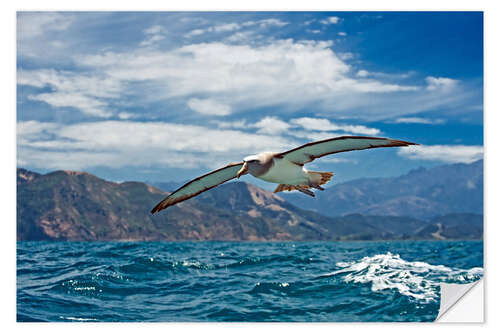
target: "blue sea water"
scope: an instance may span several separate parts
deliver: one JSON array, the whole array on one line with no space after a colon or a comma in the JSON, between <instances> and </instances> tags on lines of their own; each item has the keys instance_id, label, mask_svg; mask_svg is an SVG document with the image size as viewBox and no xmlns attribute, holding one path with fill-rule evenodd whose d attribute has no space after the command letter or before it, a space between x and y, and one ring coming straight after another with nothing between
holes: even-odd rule
<instances>
[{"instance_id":1,"label":"blue sea water","mask_svg":"<svg viewBox=\"0 0 500 333\"><path fill-rule=\"evenodd\" d=\"M433 321L438 314L440 297L439 282L468 283L481 278L483 273L483 241L405 241L401 242L284 242L280 243L234 242L17 242L17 321L79 321L83 322L106 321L308 321Z\"/></svg>"}]
</instances>

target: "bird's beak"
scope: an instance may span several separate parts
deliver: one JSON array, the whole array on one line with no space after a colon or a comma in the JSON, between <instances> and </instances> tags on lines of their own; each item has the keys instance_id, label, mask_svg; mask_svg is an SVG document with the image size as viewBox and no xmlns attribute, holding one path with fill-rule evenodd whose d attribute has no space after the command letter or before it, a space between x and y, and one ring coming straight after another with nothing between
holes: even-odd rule
<instances>
[{"instance_id":1,"label":"bird's beak","mask_svg":"<svg viewBox=\"0 0 500 333\"><path fill-rule=\"evenodd\" d=\"M246 163L245 161L242 167L238 172L237 174L237 178L241 178L239 177L247 173L248 169L247 161Z\"/></svg>"}]
</instances>

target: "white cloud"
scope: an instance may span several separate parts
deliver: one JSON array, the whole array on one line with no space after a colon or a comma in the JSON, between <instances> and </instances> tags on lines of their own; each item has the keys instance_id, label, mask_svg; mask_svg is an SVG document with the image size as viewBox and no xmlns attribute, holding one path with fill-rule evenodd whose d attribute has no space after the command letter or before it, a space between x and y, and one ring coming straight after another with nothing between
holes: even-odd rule
<instances>
[{"instance_id":1,"label":"white cloud","mask_svg":"<svg viewBox=\"0 0 500 333\"><path fill-rule=\"evenodd\" d=\"M304 118L298 118L290 120L292 124L299 126L305 129L311 130L322 131L327 131L336 129L336 125L335 127L328 119L316 118L306 117L302 117Z\"/></svg>"},{"instance_id":2,"label":"white cloud","mask_svg":"<svg viewBox=\"0 0 500 333\"><path fill-rule=\"evenodd\" d=\"M338 55L340 59L345 61L348 60L352 59L356 56L353 53L349 52L346 52L342 53L338 53Z\"/></svg>"},{"instance_id":3,"label":"white cloud","mask_svg":"<svg viewBox=\"0 0 500 333\"><path fill-rule=\"evenodd\" d=\"M186 103L190 98L202 96L224 104L226 111L215 112L225 114L242 112L272 106L282 113L288 113L314 106L317 114L354 117L358 116L364 120L380 120L420 112L441 106L454 107L459 101L467 98L468 94L459 85L453 89L441 89L429 90L424 86L415 86L397 83L400 77L376 75L370 72L370 77L357 76L346 60L355 56L350 53L338 54L332 50L332 41L307 41L260 39L258 43L253 43L259 36L243 35L249 31L237 31L233 34L229 33L224 42L211 42L186 45L165 50L141 47L125 52L101 51L95 54L90 53L73 58L77 67L74 72L46 70L19 71L18 83L41 87L49 87L56 93L67 95L74 94L96 100L92 108L83 108L82 103L73 103L83 113L103 116L120 108L121 101L128 99L138 110L149 103L164 102L174 100ZM159 26L152 26L144 31L146 38L166 32ZM228 43L230 38L247 44L236 45ZM248 21L255 26L270 22ZM38 100L51 101L55 100L42 95Z\"/></svg>"},{"instance_id":4,"label":"white cloud","mask_svg":"<svg viewBox=\"0 0 500 333\"><path fill-rule=\"evenodd\" d=\"M282 27L289 24L289 22L286 22L279 19L271 18L269 19L265 19L254 21L248 21L241 24L241 26L246 27L258 26L261 28L265 28L273 26L276 27Z\"/></svg>"},{"instance_id":5,"label":"white cloud","mask_svg":"<svg viewBox=\"0 0 500 333\"><path fill-rule=\"evenodd\" d=\"M338 35L343 37L347 36L347 33L345 32L338 32Z\"/></svg>"},{"instance_id":6,"label":"white cloud","mask_svg":"<svg viewBox=\"0 0 500 333\"><path fill-rule=\"evenodd\" d=\"M227 129L227 128L238 129L244 129L249 127L249 126L246 122L246 120L239 120L237 121L228 122L222 121L212 121L211 123L215 124L217 127Z\"/></svg>"},{"instance_id":7,"label":"white cloud","mask_svg":"<svg viewBox=\"0 0 500 333\"><path fill-rule=\"evenodd\" d=\"M416 73L412 71L404 73L391 73L375 72L371 72L361 69L363 70L359 70L356 74L357 77L361 77L363 78L370 77L380 79L392 79L390 80L399 79L405 79Z\"/></svg>"},{"instance_id":8,"label":"white cloud","mask_svg":"<svg viewBox=\"0 0 500 333\"><path fill-rule=\"evenodd\" d=\"M288 134L295 137L308 139L310 141L317 141L344 135L350 135L350 133L338 133L334 132L318 131L307 131L294 129L288 132Z\"/></svg>"},{"instance_id":9,"label":"white cloud","mask_svg":"<svg viewBox=\"0 0 500 333\"><path fill-rule=\"evenodd\" d=\"M42 101L55 107L73 107L78 109L82 112L89 115L93 116L102 117L108 117L112 115L112 113L106 110L106 104L96 99L90 98L84 95L76 93L56 92L54 93L44 93L36 95L29 96L29 99L33 100Z\"/></svg>"},{"instance_id":10,"label":"white cloud","mask_svg":"<svg viewBox=\"0 0 500 333\"><path fill-rule=\"evenodd\" d=\"M483 146L451 145L432 145L428 146L414 146L399 148L398 155L411 159L420 160L427 160L440 161L450 163L471 163L483 158Z\"/></svg>"},{"instance_id":11,"label":"white cloud","mask_svg":"<svg viewBox=\"0 0 500 333\"><path fill-rule=\"evenodd\" d=\"M238 31L240 32L236 32L225 39L229 42L236 43L242 43L251 42L256 40L261 37L260 35L256 35L254 31Z\"/></svg>"},{"instance_id":12,"label":"white cloud","mask_svg":"<svg viewBox=\"0 0 500 333\"><path fill-rule=\"evenodd\" d=\"M306 138L310 140L320 140L333 137L347 135L377 135L381 133L379 129L367 127L362 125L340 124L331 123L328 119L307 117L291 119L288 123L276 117L271 116L267 116L254 123L249 123L244 120L230 122L218 121L211 122L220 128L244 129L242 130L251 131L257 128L257 133L290 136L300 138Z\"/></svg>"},{"instance_id":13,"label":"white cloud","mask_svg":"<svg viewBox=\"0 0 500 333\"><path fill-rule=\"evenodd\" d=\"M63 48L65 44L63 42L56 40L55 41L51 41L50 44L52 46L55 48Z\"/></svg>"},{"instance_id":14,"label":"white cloud","mask_svg":"<svg viewBox=\"0 0 500 333\"><path fill-rule=\"evenodd\" d=\"M423 124L427 124L431 125L442 124L445 122L443 119L433 119L418 117L401 117L396 119L394 122L397 123L406 123Z\"/></svg>"},{"instance_id":15,"label":"white cloud","mask_svg":"<svg viewBox=\"0 0 500 333\"><path fill-rule=\"evenodd\" d=\"M206 167L204 168L218 167L233 160L238 161L249 154L261 151L281 151L292 148L297 142L276 135L254 134L231 130L215 130L208 127L159 122L106 121L68 125L30 121L18 123L18 153L19 163L36 167L48 168L79 169L99 166L116 167L157 165L184 168Z\"/></svg>"},{"instance_id":16,"label":"white cloud","mask_svg":"<svg viewBox=\"0 0 500 333\"><path fill-rule=\"evenodd\" d=\"M190 98L187 103L192 110L202 114L218 116L223 116L231 114L231 106L216 101L212 99L206 99Z\"/></svg>"},{"instance_id":17,"label":"white cloud","mask_svg":"<svg viewBox=\"0 0 500 333\"><path fill-rule=\"evenodd\" d=\"M190 37L197 36L208 33L214 32L218 33L223 32L228 32L238 30L242 28L242 25L237 23L227 23L229 24L225 24L213 26L208 27L204 29L195 29L186 34L185 37Z\"/></svg>"},{"instance_id":18,"label":"white cloud","mask_svg":"<svg viewBox=\"0 0 500 333\"><path fill-rule=\"evenodd\" d=\"M457 80L452 79L443 77L435 77L429 76L426 78L427 86L427 90L449 90L453 88L457 85L459 81Z\"/></svg>"},{"instance_id":19,"label":"white cloud","mask_svg":"<svg viewBox=\"0 0 500 333\"><path fill-rule=\"evenodd\" d=\"M50 87L52 92L28 95L28 99L42 101L54 107L72 107L77 109L83 113L93 116L104 117L108 117L112 114L107 99L115 99L120 96L122 89L122 83L118 80L112 78L108 76L95 76L84 74L77 74L65 71L45 70L35 70L31 71L22 71L18 72L17 81L18 85L26 85L38 88Z\"/></svg>"},{"instance_id":20,"label":"white cloud","mask_svg":"<svg viewBox=\"0 0 500 333\"><path fill-rule=\"evenodd\" d=\"M330 48L331 42L302 41L296 42L290 39L274 41L261 46L243 45L229 45L217 42L187 45L170 51L161 52L157 51L120 53L108 53L80 58L80 64L105 73L114 79L126 82L134 82L155 81L157 86L165 88L156 96L157 100L196 95L209 95L218 100L223 100L235 111L248 108L279 104L295 108L301 104L321 100L338 99L345 94L374 92L378 93L415 90L415 87L389 84L374 80L359 81L348 76L350 67L340 59L336 55Z\"/></svg>"},{"instance_id":21,"label":"white cloud","mask_svg":"<svg viewBox=\"0 0 500 333\"><path fill-rule=\"evenodd\" d=\"M331 123L328 119L320 118L303 117L290 120L292 124L296 125L308 130L319 131L342 131L356 134L371 135L376 135L380 134L380 130L375 128L371 128L361 125L348 125L342 124L342 125Z\"/></svg>"},{"instance_id":22,"label":"white cloud","mask_svg":"<svg viewBox=\"0 0 500 333\"><path fill-rule=\"evenodd\" d=\"M190 37L197 36L208 33L213 33L230 32L239 30L250 27L256 26L262 28L262 29L270 27L281 27L290 23L286 22L276 19L272 18L270 19L264 19L256 21L249 21L242 23L229 23L212 26L205 28L201 28L195 29L186 34L185 37Z\"/></svg>"},{"instance_id":23,"label":"white cloud","mask_svg":"<svg viewBox=\"0 0 500 333\"><path fill-rule=\"evenodd\" d=\"M122 112L118 113L118 118L124 120L130 119L137 118L137 114L125 112Z\"/></svg>"},{"instance_id":24,"label":"white cloud","mask_svg":"<svg viewBox=\"0 0 500 333\"><path fill-rule=\"evenodd\" d=\"M366 77L370 75L370 73L368 71L364 70L359 70L356 74L356 76L361 77Z\"/></svg>"},{"instance_id":25,"label":"white cloud","mask_svg":"<svg viewBox=\"0 0 500 333\"><path fill-rule=\"evenodd\" d=\"M338 128L343 131L350 132L355 134L368 135L377 135L381 133L382 132L378 129L374 128L370 128L362 125L339 125Z\"/></svg>"},{"instance_id":26,"label":"white cloud","mask_svg":"<svg viewBox=\"0 0 500 333\"><path fill-rule=\"evenodd\" d=\"M231 161L239 161L243 156L263 151L284 151L304 143L304 139L311 141L352 134L315 129L316 130L301 129L294 124L286 122L275 117L265 117L250 125L243 120L233 122L213 121L205 126L160 122L141 122L128 120L88 122L66 125L57 123L30 121L17 123L18 165L44 168L71 169L79 170L83 168L102 166L111 167L143 166L166 166L180 168L194 168L210 166L216 167ZM126 119L134 116L123 112L118 114L119 118Z\"/></svg>"},{"instance_id":27,"label":"white cloud","mask_svg":"<svg viewBox=\"0 0 500 333\"><path fill-rule=\"evenodd\" d=\"M17 84L22 85L27 85L39 88L49 87L56 92L66 92L79 93L94 97L111 98L115 98L119 97L122 90L122 82L106 75L96 75L77 73L66 71L61 71L41 69L42 70L22 70L17 73Z\"/></svg>"},{"instance_id":28,"label":"white cloud","mask_svg":"<svg viewBox=\"0 0 500 333\"><path fill-rule=\"evenodd\" d=\"M325 19L318 21L322 24L327 25L331 24L335 24L339 23L341 19L339 17L335 16L332 16Z\"/></svg>"},{"instance_id":29,"label":"white cloud","mask_svg":"<svg viewBox=\"0 0 500 333\"><path fill-rule=\"evenodd\" d=\"M17 12L17 32L16 36L17 44L17 56L27 60L28 58L33 59L43 59L44 63L50 62L59 64L65 60L67 61L67 57L76 43L74 39L68 38L68 31L71 31L78 17L74 13L64 12Z\"/></svg>"},{"instance_id":30,"label":"white cloud","mask_svg":"<svg viewBox=\"0 0 500 333\"><path fill-rule=\"evenodd\" d=\"M56 131L59 125L52 123L43 123L35 121L26 121L22 122L17 122L17 144L22 144L33 140L44 139L44 134L51 133L54 131Z\"/></svg>"},{"instance_id":31,"label":"white cloud","mask_svg":"<svg viewBox=\"0 0 500 333\"><path fill-rule=\"evenodd\" d=\"M145 30L144 31L145 34L150 35L158 34L166 32L165 31L165 30L162 26L158 25L155 25Z\"/></svg>"},{"instance_id":32,"label":"white cloud","mask_svg":"<svg viewBox=\"0 0 500 333\"><path fill-rule=\"evenodd\" d=\"M254 126L258 128L259 128L258 133L269 134L279 134L283 132L288 130L291 126L289 124L275 117L269 117L269 116L264 118L257 122Z\"/></svg>"},{"instance_id":33,"label":"white cloud","mask_svg":"<svg viewBox=\"0 0 500 333\"><path fill-rule=\"evenodd\" d=\"M165 39L165 36L158 34L154 35L149 36L147 39L146 39L142 41L139 45L142 46L150 46L161 40Z\"/></svg>"},{"instance_id":34,"label":"white cloud","mask_svg":"<svg viewBox=\"0 0 500 333\"><path fill-rule=\"evenodd\" d=\"M215 32L223 32L237 30L241 28L241 25L236 23L227 23L229 24L225 24L217 26L216 26L213 28Z\"/></svg>"},{"instance_id":35,"label":"white cloud","mask_svg":"<svg viewBox=\"0 0 500 333\"><path fill-rule=\"evenodd\" d=\"M17 38L21 40L36 38L48 31L64 31L71 25L74 20L73 15L64 14L55 12L19 12L17 16Z\"/></svg>"},{"instance_id":36,"label":"white cloud","mask_svg":"<svg viewBox=\"0 0 500 333\"><path fill-rule=\"evenodd\" d=\"M369 80L367 79L363 80L347 79L343 83L351 88L353 93L379 93L396 92L415 91L419 90L419 86L412 86L396 84L381 84L381 82L373 79Z\"/></svg>"},{"instance_id":37,"label":"white cloud","mask_svg":"<svg viewBox=\"0 0 500 333\"><path fill-rule=\"evenodd\" d=\"M201 35L207 32L206 29L195 29L191 31L185 35L185 37L189 37Z\"/></svg>"},{"instance_id":38,"label":"white cloud","mask_svg":"<svg viewBox=\"0 0 500 333\"><path fill-rule=\"evenodd\" d=\"M143 47L146 47L154 45L155 43L164 39L165 39L165 35L167 31L163 26L157 25L155 25L143 31L146 36L146 40L145 38L139 45Z\"/></svg>"},{"instance_id":39,"label":"white cloud","mask_svg":"<svg viewBox=\"0 0 500 333\"><path fill-rule=\"evenodd\" d=\"M288 22L283 21L279 19L271 18L272 19L268 19L258 20L257 23L259 25L263 28L270 27L268 26L282 27L289 24Z\"/></svg>"}]
</instances>

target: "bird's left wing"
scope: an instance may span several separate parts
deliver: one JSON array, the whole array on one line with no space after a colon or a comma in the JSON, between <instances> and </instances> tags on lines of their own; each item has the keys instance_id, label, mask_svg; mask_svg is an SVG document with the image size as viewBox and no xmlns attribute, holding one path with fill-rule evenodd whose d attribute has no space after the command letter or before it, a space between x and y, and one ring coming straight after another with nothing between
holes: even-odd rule
<instances>
[{"instance_id":1,"label":"bird's left wing","mask_svg":"<svg viewBox=\"0 0 500 333\"><path fill-rule=\"evenodd\" d=\"M199 177L187 183L169 195L153 208L151 212L153 214L166 208L193 197L201 193L217 186L236 177L238 172L243 167L243 162L239 163L233 163Z\"/></svg>"},{"instance_id":2,"label":"bird's left wing","mask_svg":"<svg viewBox=\"0 0 500 333\"><path fill-rule=\"evenodd\" d=\"M359 150L382 147L391 147L415 145L415 143L385 138L354 136L343 136L315 142L311 142L291 150L274 155L278 158L285 158L293 163L300 165L310 162L317 158L327 155L342 152L354 150Z\"/></svg>"}]
</instances>

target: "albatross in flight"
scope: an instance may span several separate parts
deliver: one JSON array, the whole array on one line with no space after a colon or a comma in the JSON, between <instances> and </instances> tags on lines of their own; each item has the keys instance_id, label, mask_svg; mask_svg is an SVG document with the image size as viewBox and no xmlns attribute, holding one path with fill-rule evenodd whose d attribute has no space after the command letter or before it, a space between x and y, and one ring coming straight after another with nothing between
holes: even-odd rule
<instances>
[{"instance_id":1,"label":"albatross in flight","mask_svg":"<svg viewBox=\"0 0 500 333\"><path fill-rule=\"evenodd\" d=\"M354 136L343 136L309 143L288 151L279 153L265 152L245 157L243 161L238 163L231 163L226 166L201 176L187 183L169 195L154 207L151 212L153 214L178 203L191 198L203 192L213 188L225 182L249 173L255 177L268 182L279 184L273 193L297 190L303 193L315 197L311 189L325 190L320 186L331 180L332 172L307 171L303 165L310 162L317 158L336 153L348 151L384 147L397 147L415 145L414 143L385 138Z\"/></svg>"}]
</instances>

